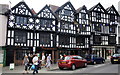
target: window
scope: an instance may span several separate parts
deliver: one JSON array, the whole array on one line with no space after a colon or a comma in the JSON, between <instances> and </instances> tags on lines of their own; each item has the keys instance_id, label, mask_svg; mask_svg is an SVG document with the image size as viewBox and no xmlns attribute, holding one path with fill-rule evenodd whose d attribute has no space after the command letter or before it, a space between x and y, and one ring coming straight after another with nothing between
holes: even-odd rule
<instances>
[{"instance_id":1,"label":"window","mask_svg":"<svg viewBox=\"0 0 120 75\"><path fill-rule=\"evenodd\" d=\"M76 45L78 46L85 45L85 38L83 37L77 37L76 40Z\"/></svg>"},{"instance_id":2,"label":"window","mask_svg":"<svg viewBox=\"0 0 120 75\"><path fill-rule=\"evenodd\" d=\"M61 28L64 29L69 29L69 24L64 22L61 22Z\"/></svg>"},{"instance_id":3,"label":"window","mask_svg":"<svg viewBox=\"0 0 120 75\"><path fill-rule=\"evenodd\" d=\"M101 20L101 13L96 13L96 18L97 20Z\"/></svg>"},{"instance_id":4,"label":"window","mask_svg":"<svg viewBox=\"0 0 120 75\"><path fill-rule=\"evenodd\" d=\"M116 42L116 36L109 36L109 44L115 44Z\"/></svg>"},{"instance_id":5,"label":"window","mask_svg":"<svg viewBox=\"0 0 120 75\"><path fill-rule=\"evenodd\" d=\"M101 36L99 35L95 35L94 38L94 43L97 44L101 44Z\"/></svg>"},{"instance_id":6,"label":"window","mask_svg":"<svg viewBox=\"0 0 120 75\"><path fill-rule=\"evenodd\" d=\"M70 41L70 37L66 35L60 35L59 38L59 44L62 45L69 45Z\"/></svg>"},{"instance_id":7,"label":"window","mask_svg":"<svg viewBox=\"0 0 120 75\"><path fill-rule=\"evenodd\" d=\"M118 42L120 45L120 38L119 36Z\"/></svg>"},{"instance_id":8,"label":"window","mask_svg":"<svg viewBox=\"0 0 120 75\"><path fill-rule=\"evenodd\" d=\"M15 42L18 43L26 43L26 39L27 33L24 31L16 30L15 33Z\"/></svg>"},{"instance_id":9,"label":"window","mask_svg":"<svg viewBox=\"0 0 120 75\"><path fill-rule=\"evenodd\" d=\"M51 42L50 34L48 33L40 33L40 44L50 44Z\"/></svg>"},{"instance_id":10,"label":"window","mask_svg":"<svg viewBox=\"0 0 120 75\"><path fill-rule=\"evenodd\" d=\"M70 16L71 15L71 11L66 9L65 8L64 13L65 15Z\"/></svg>"},{"instance_id":11,"label":"window","mask_svg":"<svg viewBox=\"0 0 120 75\"><path fill-rule=\"evenodd\" d=\"M16 19L16 23L21 24L27 24L27 19L28 18L24 17L17 16Z\"/></svg>"},{"instance_id":12,"label":"window","mask_svg":"<svg viewBox=\"0 0 120 75\"><path fill-rule=\"evenodd\" d=\"M110 21L115 22L115 15L110 15Z\"/></svg>"},{"instance_id":13,"label":"window","mask_svg":"<svg viewBox=\"0 0 120 75\"><path fill-rule=\"evenodd\" d=\"M40 20L40 23L41 27L50 27L52 23L52 21L50 20Z\"/></svg>"},{"instance_id":14,"label":"window","mask_svg":"<svg viewBox=\"0 0 120 75\"><path fill-rule=\"evenodd\" d=\"M85 13L81 13L81 17L82 19L86 19L86 14Z\"/></svg>"},{"instance_id":15,"label":"window","mask_svg":"<svg viewBox=\"0 0 120 75\"><path fill-rule=\"evenodd\" d=\"M95 31L97 31L101 32L101 28L100 24L96 24L94 25Z\"/></svg>"},{"instance_id":16,"label":"window","mask_svg":"<svg viewBox=\"0 0 120 75\"><path fill-rule=\"evenodd\" d=\"M110 26L109 30L111 34L112 33L115 33L115 27L114 26Z\"/></svg>"}]
</instances>

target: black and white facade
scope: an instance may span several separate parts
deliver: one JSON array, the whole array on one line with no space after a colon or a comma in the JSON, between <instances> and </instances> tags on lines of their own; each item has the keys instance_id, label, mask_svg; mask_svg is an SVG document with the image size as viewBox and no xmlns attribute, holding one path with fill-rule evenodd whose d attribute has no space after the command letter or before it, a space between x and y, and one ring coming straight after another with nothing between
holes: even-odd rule
<instances>
[{"instance_id":1,"label":"black and white facade","mask_svg":"<svg viewBox=\"0 0 120 75\"><path fill-rule=\"evenodd\" d=\"M64 4L60 7L48 5L45 5L38 13L34 13L27 5L24 1L21 1L7 12L6 11L6 15L8 18L7 26L6 51L6 65L8 65L13 62L17 65L21 65L22 63L23 57L27 54L38 53L41 55L42 51L46 54L52 54L52 59L53 59L55 63L59 57L59 54L74 55L80 55L84 57L85 53L86 54L94 53L105 58L115 52L116 40L116 31L118 19L118 13L114 7L113 5L105 10L103 6L99 3L93 7L89 10L88 11L85 5L81 7L76 10L73 6L69 1Z\"/></svg>"},{"instance_id":2,"label":"black and white facade","mask_svg":"<svg viewBox=\"0 0 120 75\"><path fill-rule=\"evenodd\" d=\"M92 41L90 41L92 52L93 53L94 53L107 59L110 56L114 53L115 53L116 39L116 31L117 25L118 19L117 21L118 14L115 13L117 13L114 7L112 6L108 8L105 10L101 4L99 3L93 7L88 11L90 11L89 15L90 13L90 18L91 32L92 34L90 40Z\"/></svg>"}]
</instances>

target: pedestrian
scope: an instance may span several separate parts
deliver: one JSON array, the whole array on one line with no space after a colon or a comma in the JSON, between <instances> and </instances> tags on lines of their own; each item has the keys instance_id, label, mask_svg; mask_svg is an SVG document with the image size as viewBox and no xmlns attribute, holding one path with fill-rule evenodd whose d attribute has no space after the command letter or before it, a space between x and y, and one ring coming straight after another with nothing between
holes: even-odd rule
<instances>
[{"instance_id":1,"label":"pedestrian","mask_svg":"<svg viewBox=\"0 0 120 75\"><path fill-rule=\"evenodd\" d=\"M33 65L35 65L35 69L33 70L33 74L35 74L35 72L38 73L38 59L39 61L37 54L35 54L35 57L34 55L32 62L33 60Z\"/></svg>"},{"instance_id":2,"label":"pedestrian","mask_svg":"<svg viewBox=\"0 0 120 75\"><path fill-rule=\"evenodd\" d=\"M28 66L29 60L27 55L26 54L23 60L23 63L25 67L23 74L24 73L29 73L28 70Z\"/></svg>"},{"instance_id":3,"label":"pedestrian","mask_svg":"<svg viewBox=\"0 0 120 75\"><path fill-rule=\"evenodd\" d=\"M28 58L29 60L29 68L28 69L30 70L33 63L32 61L33 57L33 55L31 53Z\"/></svg>"},{"instance_id":4,"label":"pedestrian","mask_svg":"<svg viewBox=\"0 0 120 75\"><path fill-rule=\"evenodd\" d=\"M60 53L60 58L62 61L63 57Z\"/></svg>"},{"instance_id":5,"label":"pedestrian","mask_svg":"<svg viewBox=\"0 0 120 75\"><path fill-rule=\"evenodd\" d=\"M47 57L46 67L48 71L49 69L50 71L51 61L51 55L50 53Z\"/></svg>"},{"instance_id":6,"label":"pedestrian","mask_svg":"<svg viewBox=\"0 0 120 75\"><path fill-rule=\"evenodd\" d=\"M43 68L45 65L45 56L43 52L42 54L42 62L41 63Z\"/></svg>"}]
</instances>

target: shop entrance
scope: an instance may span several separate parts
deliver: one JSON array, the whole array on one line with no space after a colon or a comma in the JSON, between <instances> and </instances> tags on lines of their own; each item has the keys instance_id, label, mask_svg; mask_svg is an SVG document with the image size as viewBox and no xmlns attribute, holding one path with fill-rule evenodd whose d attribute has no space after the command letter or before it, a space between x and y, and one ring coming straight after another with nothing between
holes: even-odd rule
<instances>
[{"instance_id":1,"label":"shop entrance","mask_svg":"<svg viewBox=\"0 0 120 75\"><path fill-rule=\"evenodd\" d=\"M7 50L6 53L6 66L9 66L11 64L9 63L14 63L14 51L12 50Z\"/></svg>"}]
</instances>

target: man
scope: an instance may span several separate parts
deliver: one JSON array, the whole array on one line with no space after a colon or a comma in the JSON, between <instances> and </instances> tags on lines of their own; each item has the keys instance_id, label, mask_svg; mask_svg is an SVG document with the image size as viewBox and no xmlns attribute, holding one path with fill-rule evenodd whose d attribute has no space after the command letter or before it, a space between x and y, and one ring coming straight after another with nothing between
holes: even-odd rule
<instances>
[{"instance_id":1,"label":"man","mask_svg":"<svg viewBox=\"0 0 120 75\"><path fill-rule=\"evenodd\" d=\"M43 52L42 55L42 66L45 66L45 56Z\"/></svg>"},{"instance_id":2,"label":"man","mask_svg":"<svg viewBox=\"0 0 120 75\"><path fill-rule=\"evenodd\" d=\"M33 74L35 74L35 72L38 73L38 60L39 60L37 55L36 53L34 58L33 56L33 61L32 59L34 66L35 64L35 69L33 70Z\"/></svg>"}]
</instances>

